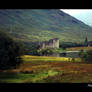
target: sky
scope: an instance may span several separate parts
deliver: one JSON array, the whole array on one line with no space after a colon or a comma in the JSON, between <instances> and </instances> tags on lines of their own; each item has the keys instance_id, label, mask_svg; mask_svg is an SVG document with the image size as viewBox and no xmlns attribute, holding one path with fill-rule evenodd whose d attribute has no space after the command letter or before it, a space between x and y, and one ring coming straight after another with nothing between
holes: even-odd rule
<instances>
[{"instance_id":1,"label":"sky","mask_svg":"<svg viewBox=\"0 0 92 92\"><path fill-rule=\"evenodd\" d=\"M84 23L89 25L92 26L92 9L60 9L63 11L66 13L67 13L72 16L73 16L78 19L84 22Z\"/></svg>"}]
</instances>

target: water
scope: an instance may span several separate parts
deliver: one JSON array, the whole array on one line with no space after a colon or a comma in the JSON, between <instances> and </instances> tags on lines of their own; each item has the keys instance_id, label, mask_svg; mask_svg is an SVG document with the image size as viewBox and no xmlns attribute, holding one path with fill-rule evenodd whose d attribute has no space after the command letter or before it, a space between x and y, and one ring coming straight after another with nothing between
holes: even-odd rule
<instances>
[{"instance_id":1,"label":"water","mask_svg":"<svg viewBox=\"0 0 92 92\"><path fill-rule=\"evenodd\" d=\"M79 58L80 56L79 57L79 52L70 52L66 53L62 53L61 52L60 57L68 57L75 58Z\"/></svg>"},{"instance_id":2,"label":"water","mask_svg":"<svg viewBox=\"0 0 92 92\"><path fill-rule=\"evenodd\" d=\"M64 53L62 53L58 54L60 53L55 53L51 55L48 56L55 57L66 57L75 58L79 58L80 56L79 55L79 51L68 51Z\"/></svg>"}]
</instances>

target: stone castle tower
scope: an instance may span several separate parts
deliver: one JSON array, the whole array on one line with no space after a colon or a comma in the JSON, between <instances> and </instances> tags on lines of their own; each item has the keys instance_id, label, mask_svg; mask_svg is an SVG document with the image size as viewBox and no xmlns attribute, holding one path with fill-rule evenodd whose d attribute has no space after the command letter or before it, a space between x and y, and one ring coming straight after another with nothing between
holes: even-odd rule
<instances>
[{"instance_id":1,"label":"stone castle tower","mask_svg":"<svg viewBox=\"0 0 92 92\"><path fill-rule=\"evenodd\" d=\"M39 41L40 49L47 48L59 48L59 39L57 38L55 38L48 41L40 42Z\"/></svg>"}]
</instances>

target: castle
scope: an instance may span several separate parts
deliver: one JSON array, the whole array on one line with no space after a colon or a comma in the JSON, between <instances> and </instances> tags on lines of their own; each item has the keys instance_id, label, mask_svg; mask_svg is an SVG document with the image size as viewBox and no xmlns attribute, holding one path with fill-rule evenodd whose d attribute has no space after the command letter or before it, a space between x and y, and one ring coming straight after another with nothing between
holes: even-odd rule
<instances>
[{"instance_id":1,"label":"castle","mask_svg":"<svg viewBox=\"0 0 92 92\"><path fill-rule=\"evenodd\" d=\"M55 39L50 39L49 41L39 42L40 49L47 48L59 48L59 39L57 38L53 38Z\"/></svg>"}]
</instances>

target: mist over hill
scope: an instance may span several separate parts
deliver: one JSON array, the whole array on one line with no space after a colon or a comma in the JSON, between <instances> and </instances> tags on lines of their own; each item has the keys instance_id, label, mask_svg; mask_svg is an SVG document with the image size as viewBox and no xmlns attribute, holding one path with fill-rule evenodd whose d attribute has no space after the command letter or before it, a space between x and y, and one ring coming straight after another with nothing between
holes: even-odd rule
<instances>
[{"instance_id":1,"label":"mist over hill","mask_svg":"<svg viewBox=\"0 0 92 92\"><path fill-rule=\"evenodd\" d=\"M58 9L17 9L13 10L7 9L3 9L5 10L0 10L0 30L6 31L10 33L14 38L15 39L20 40L24 42L29 42L42 41L51 39L56 37L60 39L60 42L64 41L67 42L67 41L76 42L84 41L85 37L87 36L89 40L92 40L92 28L85 24L81 21L63 12Z\"/></svg>"}]
</instances>

